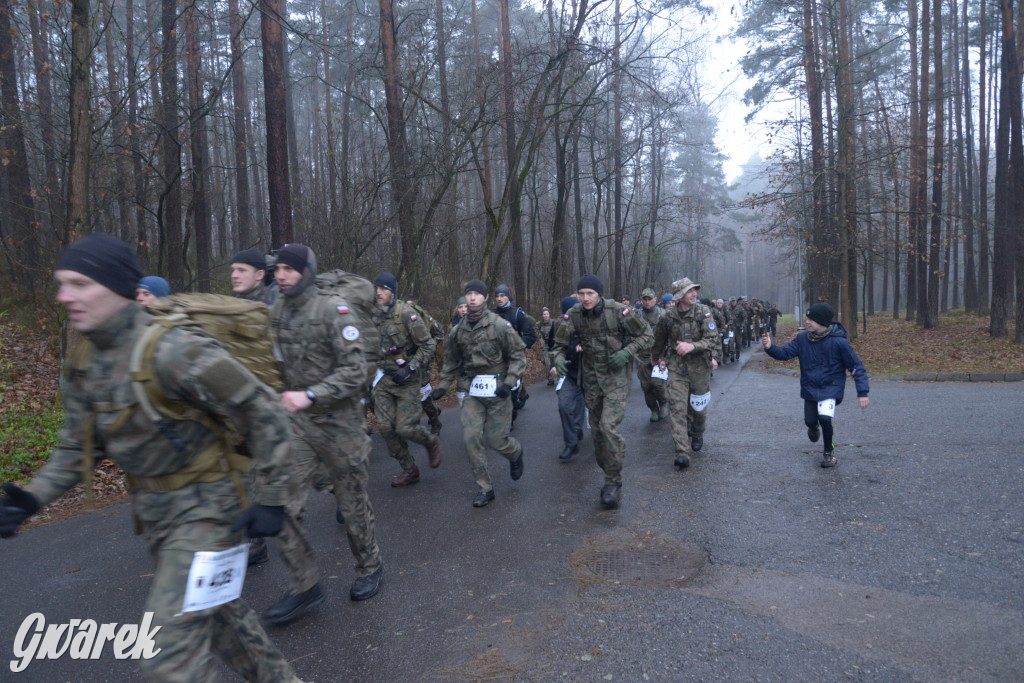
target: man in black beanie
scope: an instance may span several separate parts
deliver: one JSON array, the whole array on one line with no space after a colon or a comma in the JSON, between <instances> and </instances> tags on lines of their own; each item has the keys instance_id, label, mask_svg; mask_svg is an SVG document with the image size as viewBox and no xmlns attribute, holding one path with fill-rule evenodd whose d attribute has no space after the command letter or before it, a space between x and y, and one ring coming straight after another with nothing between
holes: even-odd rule
<instances>
[{"instance_id":1,"label":"man in black beanie","mask_svg":"<svg viewBox=\"0 0 1024 683\"><path fill-rule=\"evenodd\" d=\"M242 676L254 680L295 680L290 666L265 633L256 614L239 598L198 607L186 603L188 575L198 552L223 553L220 567L229 568L232 550L243 542L243 528L250 537L273 536L281 530L292 452L289 420L277 396L210 338L180 326L168 330L160 340L146 370L160 390L186 405L189 419L154 421L135 405L131 358L152 318L132 297L141 273L131 246L95 232L72 245L60 255L54 275L59 286L57 301L65 307L73 327L85 336L69 355L64 386L65 423L60 442L45 465L24 488L7 484L0 499L0 537L11 537L23 521L83 480L89 492L94 463L109 457L126 471L134 516L156 565L144 612L151 615L154 657L138 661L147 680L206 680L209 676L211 651ZM252 460L231 452L219 433L206 425L228 420L245 440ZM252 505L242 511L239 470L251 466L262 482L250 498Z\"/></svg>"},{"instance_id":2,"label":"man in black beanie","mask_svg":"<svg viewBox=\"0 0 1024 683\"><path fill-rule=\"evenodd\" d=\"M367 373L363 334L349 304L338 297L325 295L316 285L316 258L309 246L290 243L278 250L275 276L282 293L270 311L273 338L281 354L285 389L280 398L291 416L296 439L295 471L302 487L288 501L288 517L278 543L288 549L281 554L289 570L289 593L268 610L267 617L272 623L285 623L323 602L324 595L318 581L319 570L300 518L317 467L322 467L329 476L356 564L357 577L350 590L351 600L366 600L378 592L385 571L375 536L375 518L368 494L368 462L371 444L365 429L363 398Z\"/></svg>"},{"instance_id":3,"label":"man in black beanie","mask_svg":"<svg viewBox=\"0 0 1024 683\"><path fill-rule=\"evenodd\" d=\"M533 320L525 313L521 307L516 307L511 297L511 290L506 284L496 286L495 293L495 301L497 305L492 311L511 324L513 328L522 339L527 349L532 348L538 338ZM513 406L512 421L515 422L519 410L522 409L529 397L525 384L523 382L518 391L513 393Z\"/></svg>"},{"instance_id":4,"label":"man in black beanie","mask_svg":"<svg viewBox=\"0 0 1024 683\"><path fill-rule=\"evenodd\" d=\"M487 465L486 448L493 448L509 460L511 480L518 480L524 472L523 447L510 434L512 405L510 399L526 369L525 348L522 340L509 323L487 308L487 287L482 281L474 279L468 282L465 289L468 310L466 316L450 333L445 349L445 358L438 385L431 396L437 401L444 396L451 384L457 380L459 389L469 392L462 404L461 417L464 430L464 441L479 491L473 502L473 507L484 507L496 498Z\"/></svg>"},{"instance_id":5,"label":"man in black beanie","mask_svg":"<svg viewBox=\"0 0 1024 683\"><path fill-rule=\"evenodd\" d=\"M613 509L619 505L626 443L617 428L624 418L630 383L629 361L642 351L650 348L653 341L652 330L642 316L632 315L631 309L616 301L603 298L604 284L596 275L588 274L580 278L577 287L577 297L580 301L565 314L556 334L552 353L559 375L567 375L567 348L571 340L577 337L581 346L581 384L589 412L597 462L606 475L599 499L604 508Z\"/></svg>"},{"instance_id":6,"label":"man in black beanie","mask_svg":"<svg viewBox=\"0 0 1024 683\"><path fill-rule=\"evenodd\" d=\"M233 291L236 297L252 301L265 303L269 306L275 302L279 291L278 287L273 280L268 287L266 273L266 256L256 249L246 249L235 254L230 263L230 280Z\"/></svg>"}]
</instances>

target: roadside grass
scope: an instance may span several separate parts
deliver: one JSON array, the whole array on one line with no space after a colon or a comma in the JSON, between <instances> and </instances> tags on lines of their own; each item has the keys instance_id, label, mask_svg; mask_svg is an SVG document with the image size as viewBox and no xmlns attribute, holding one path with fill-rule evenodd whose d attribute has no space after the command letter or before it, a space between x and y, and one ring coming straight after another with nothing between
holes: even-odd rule
<instances>
[{"instance_id":1,"label":"roadside grass","mask_svg":"<svg viewBox=\"0 0 1024 683\"><path fill-rule=\"evenodd\" d=\"M926 330L901 318L895 321L890 313L882 313L867 317L865 331L863 318L858 323L858 336L852 343L871 375L890 375L920 372L987 373L1024 372L1024 346L1013 343L1014 327L1011 322L1008 337L992 338L989 334L989 317L966 313L962 308L940 314L938 327ZM784 344L796 335L796 326L790 323L780 330L778 342ZM769 366L784 367L788 364L767 359Z\"/></svg>"},{"instance_id":2,"label":"roadside grass","mask_svg":"<svg viewBox=\"0 0 1024 683\"><path fill-rule=\"evenodd\" d=\"M58 397L59 347L59 320L52 307L34 296L8 286L0 287L0 395L4 396L0 404L0 481L24 481L44 463L57 442L63 417L63 409Z\"/></svg>"}]
</instances>

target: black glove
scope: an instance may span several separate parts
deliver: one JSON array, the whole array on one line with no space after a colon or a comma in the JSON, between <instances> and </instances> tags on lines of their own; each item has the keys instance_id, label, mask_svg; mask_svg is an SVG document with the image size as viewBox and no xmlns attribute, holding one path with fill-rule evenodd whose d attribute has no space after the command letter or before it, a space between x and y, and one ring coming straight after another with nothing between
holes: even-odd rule
<instances>
[{"instance_id":1,"label":"black glove","mask_svg":"<svg viewBox=\"0 0 1024 683\"><path fill-rule=\"evenodd\" d=\"M248 537L253 538L275 536L281 532L285 513L284 506L270 506L254 504L245 510L232 526L230 531L235 532L245 529Z\"/></svg>"},{"instance_id":2,"label":"black glove","mask_svg":"<svg viewBox=\"0 0 1024 683\"><path fill-rule=\"evenodd\" d=\"M0 498L0 537L7 538L15 534L21 523L38 511L39 505L34 495L13 484L3 484L3 490L7 494Z\"/></svg>"},{"instance_id":3,"label":"black glove","mask_svg":"<svg viewBox=\"0 0 1024 683\"><path fill-rule=\"evenodd\" d=\"M437 388L432 391L430 395L432 400L437 401L441 399L447 393L447 389Z\"/></svg>"},{"instance_id":4,"label":"black glove","mask_svg":"<svg viewBox=\"0 0 1024 683\"><path fill-rule=\"evenodd\" d=\"M511 393L512 389L508 384L502 384L495 389L495 396L499 398L504 398L508 397Z\"/></svg>"},{"instance_id":5,"label":"black glove","mask_svg":"<svg viewBox=\"0 0 1024 683\"><path fill-rule=\"evenodd\" d=\"M399 368L391 377L392 381L399 386L403 386L408 382L414 372L408 364L407 364Z\"/></svg>"}]
</instances>

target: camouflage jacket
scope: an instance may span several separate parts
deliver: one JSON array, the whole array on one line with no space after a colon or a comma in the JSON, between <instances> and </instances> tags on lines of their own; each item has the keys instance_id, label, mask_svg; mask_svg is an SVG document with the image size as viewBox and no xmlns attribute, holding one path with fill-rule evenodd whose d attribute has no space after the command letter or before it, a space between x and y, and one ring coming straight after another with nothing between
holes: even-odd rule
<instances>
[{"instance_id":1,"label":"camouflage jacket","mask_svg":"<svg viewBox=\"0 0 1024 683\"><path fill-rule=\"evenodd\" d=\"M377 322L381 337L380 348L381 368L387 376L391 376L405 363L410 363L418 373L429 375L437 344L430 332L429 323L415 310L404 302L396 299L386 310L378 308L378 317Z\"/></svg>"},{"instance_id":2,"label":"camouflage jacket","mask_svg":"<svg viewBox=\"0 0 1024 683\"><path fill-rule=\"evenodd\" d=\"M93 435L94 463L106 457L118 463L130 477L158 477L176 472L193 462L197 454L217 445L221 437L196 421L172 421L173 435L161 430L141 409L127 410L137 405L129 368L131 355L150 318L144 308L131 304L86 337L94 344L85 371L66 380L63 392L65 419L59 443L47 463L26 487L43 507L83 479L82 464L88 422L95 420ZM153 369L166 397L182 402L222 421L230 421L245 440L252 455L252 469L264 484L255 493L255 502L267 505L284 505L290 476L287 467L292 459L292 434L288 417L277 396L238 363L215 340L180 327L169 330L160 340L153 358ZM190 521L222 509L219 505L208 505L196 487L224 487L230 496L234 491L230 478L217 482L189 485L175 491L134 493L136 511L144 518L140 508L161 510L163 515L176 515L176 521Z\"/></svg>"},{"instance_id":3,"label":"camouflage jacket","mask_svg":"<svg viewBox=\"0 0 1024 683\"><path fill-rule=\"evenodd\" d=\"M546 342L548 341L554 320L553 318L545 322L543 319L536 321L534 325L538 339L545 343L546 347L550 348L550 345Z\"/></svg>"},{"instance_id":4,"label":"camouflage jacket","mask_svg":"<svg viewBox=\"0 0 1024 683\"><path fill-rule=\"evenodd\" d=\"M525 343L509 322L491 311L486 311L481 319L474 325L464 318L449 334L448 342L445 346L445 357L438 388L447 389L458 376L468 382L478 375L498 375L506 385L513 386L521 379L526 369Z\"/></svg>"},{"instance_id":5,"label":"camouflage jacket","mask_svg":"<svg viewBox=\"0 0 1024 683\"><path fill-rule=\"evenodd\" d=\"M698 303L684 313L676 307L669 309L659 322L654 334L654 345L651 352L655 358L665 361L669 368L685 373L689 367L699 364L709 364L712 357L720 361L722 357L721 341L710 309L702 304ZM680 356L675 350L675 344L680 341L684 341L694 344L695 350L685 356Z\"/></svg>"},{"instance_id":6,"label":"camouflage jacket","mask_svg":"<svg viewBox=\"0 0 1024 683\"><path fill-rule=\"evenodd\" d=\"M612 354L624 349L637 358L641 352L651 349L652 337L651 329L643 317L633 314L631 309L611 299L604 299L591 311L586 311L580 302L573 306L563 317L557 332L552 353L554 360L565 358L567 345L574 336L578 338L583 349L581 356L584 368L607 375L616 373L607 367ZM628 368L624 368L618 372L628 373Z\"/></svg>"},{"instance_id":7,"label":"camouflage jacket","mask_svg":"<svg viewBox=\"0 0 1024 683\"><path fill-rule=\"evenodd\" d=\"M292 391L311 390L317 397L315 404L307 411L313 413L333 412L354 405L363 394L367 375L367 363L364 355L362 335L349 306L336 296L323 294L313 285L296 297L280 296L271 310L271 326L276 350L280 355L286 389Z\"/></svg>"},{"instance_id":8,"label":"camouflage jacket","mask_svg":"<svg viewBox=\"0 0 1024 683\"><path fill-rule=\"evenodd\" d=\"M712 306L711 309L714 320L719 329L717 330L721 333L727 333L728 322L723 308L719 308L716 306Z\"/></svg>"},{"instance_id":9,"label":"camouflage jacket","mask_svg":"<svg viewBox=\"0 0 1024 683\"><path fill-rule=\"evenodd\" d=\"M738 304L734 305L730 305L727 311L728 325L738 333L741 329L746 320L746 314L743 308Z\"/></svg>"},{"instance_id":10,"label":"camouflage jacket","mask_svg":"<svg viewBox=\"0 0 1024 683\"><path fill-rule=\"evenodd\" d=\"M641 307L636 310L635 314L643 319L649 326L653 332L659 320L664 314L664 310L654 305L650 310L645 309ZM651 352L649 348L639 350L636 357L639 362L650 365L651 361Z\"/></svg>"}]
</instances>

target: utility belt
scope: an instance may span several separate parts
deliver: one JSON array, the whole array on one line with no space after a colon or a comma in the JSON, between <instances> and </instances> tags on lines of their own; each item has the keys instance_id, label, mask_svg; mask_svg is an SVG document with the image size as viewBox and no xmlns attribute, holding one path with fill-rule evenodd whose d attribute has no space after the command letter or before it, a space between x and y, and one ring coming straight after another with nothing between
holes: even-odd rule
<instances>
[{"instance_id":1,"label":"utility belt","mask_svg":"<svg viewBox=\"0 0 1024 683\"><path fill-rule=\"evenodd\" d=\"M494 375L499 380L504 379L507 375L507 365L499 365L481 369L466 369L466 375L470 382L478 375Z\"/></svg>"},{"instance_id":2,"label":"utility belt","mask_svg":"<svg viewBox=\"0 0 1024 683\"><path fill-rule=\"evenodd\" d=\"M200 452L191 463L174 472L156 476L145 476L127 475L128 486L133 490L158 493L178 490L194 483L207 483L216 481L248 471L252 459L229 450L225 455L223 443L218 441ZM244 498L244 486L240 495Z\"/></svg>"}]
</instances>

